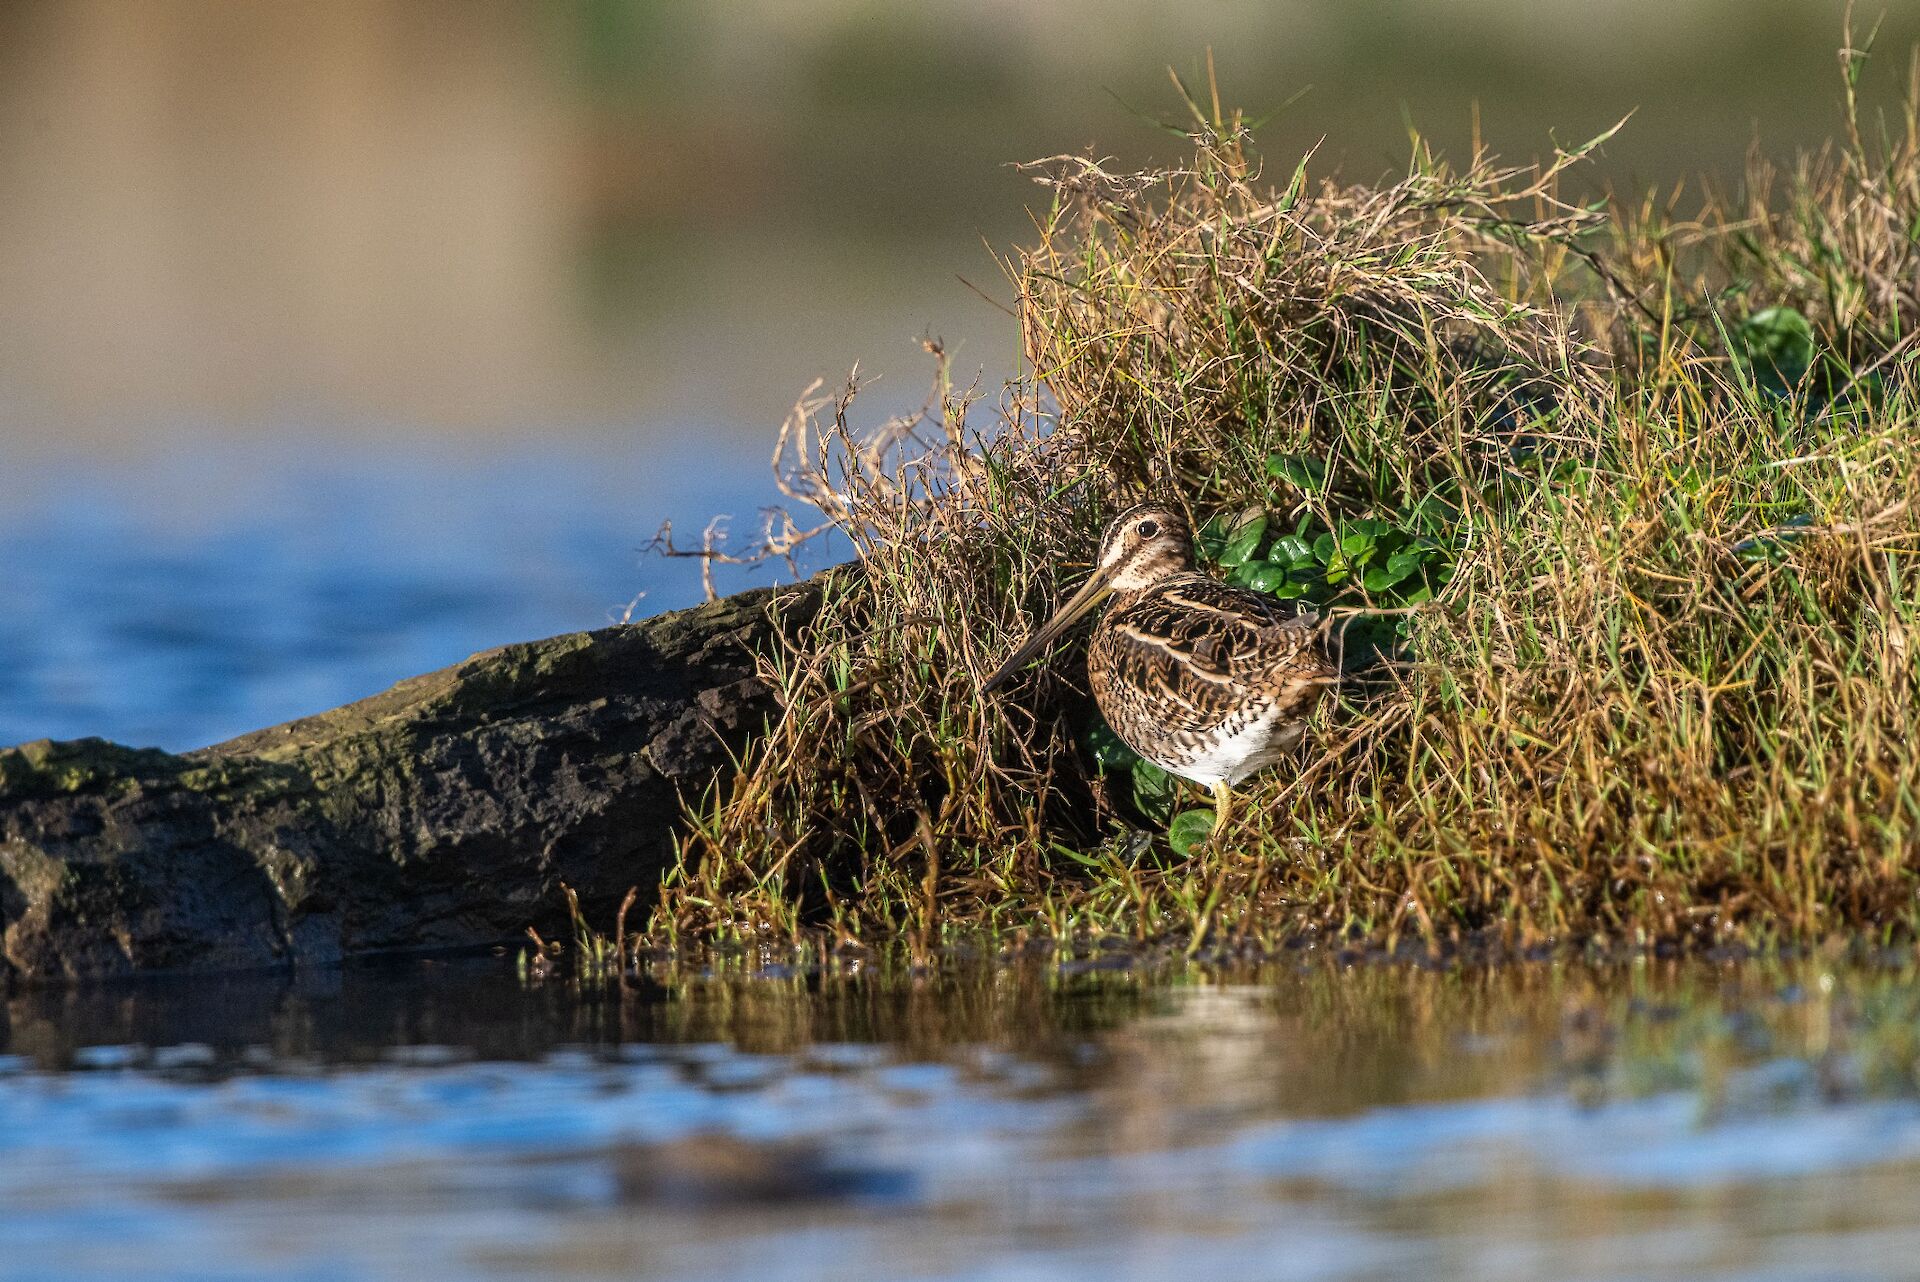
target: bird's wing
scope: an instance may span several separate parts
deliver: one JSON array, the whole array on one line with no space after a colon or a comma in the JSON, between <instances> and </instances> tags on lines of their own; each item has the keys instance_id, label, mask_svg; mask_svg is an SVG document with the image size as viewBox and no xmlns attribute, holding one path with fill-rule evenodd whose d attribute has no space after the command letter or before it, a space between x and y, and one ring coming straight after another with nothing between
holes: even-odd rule
<instances>
[{"instance_id":1,"label":"bird's wing","mask_svg":"<svg viewBox=\"0 0 1920 1282\"><path fill-rule=\"evenodd\" d=\"M1291 691L1303 692L1332 678L1336 670L1316 639L1318 617L1264 594L1194 574L1169 579L1122 608L1103 631L1109 648L1108 665L1123 683L1149 692L1174 729L1202 729L1219 724L1232 711L1268 701L1292 702Z\"/></svg>"}]
</instances>

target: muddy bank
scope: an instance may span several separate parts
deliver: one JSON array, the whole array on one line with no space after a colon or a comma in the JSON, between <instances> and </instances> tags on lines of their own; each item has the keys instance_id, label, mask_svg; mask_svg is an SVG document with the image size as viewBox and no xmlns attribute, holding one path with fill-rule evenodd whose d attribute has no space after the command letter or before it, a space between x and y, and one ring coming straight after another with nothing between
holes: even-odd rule
<instances>
[{"instance_id":1,"label":"muddy bank","mask_svg":"<svg viewBox=\"0 0 1920 1282\"><path fill-rule=\"evenodd\" d=\"M681 793L702 791L771 710L770 694L755 677L755 659L776 633L811 618L821 591L819 582L755 591L639 623L499 648L357 703L181 756L94 740L38 742L0 751L0 976L17 980L109 977L151 970L325 964L359 953L486 945L557 923L563 881L604 921L631 885L647 892L670 861Z\"/></svg>"}]
</instances>

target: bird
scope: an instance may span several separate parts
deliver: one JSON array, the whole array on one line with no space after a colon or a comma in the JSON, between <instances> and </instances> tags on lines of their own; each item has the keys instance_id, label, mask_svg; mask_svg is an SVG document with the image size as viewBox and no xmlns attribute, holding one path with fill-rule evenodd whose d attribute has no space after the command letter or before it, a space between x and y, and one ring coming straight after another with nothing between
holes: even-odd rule
<instances>
[{"instance_id":1,"label":"bird","mask_svg":"<svg viewBox=\"0 0 1920 1282\"><path fill-rule=\"evenodd\" d=\"M1303 739L1309 716L1322 695L1339 681L1339 668L1322 645L1319 615L1265 593L1216 580L1196 569L1191 532L1185 517L1169 503L1146 502L1125 510L1106 525L1092 576L983 683L985 693L998 689L1106 598L1112 601L1090 638L1086 672L1096 703L1111 729L1142 758L1213 793L1215 840L1228 820L1235 785L1281 760Z\"/></svg>"}]
</instances>

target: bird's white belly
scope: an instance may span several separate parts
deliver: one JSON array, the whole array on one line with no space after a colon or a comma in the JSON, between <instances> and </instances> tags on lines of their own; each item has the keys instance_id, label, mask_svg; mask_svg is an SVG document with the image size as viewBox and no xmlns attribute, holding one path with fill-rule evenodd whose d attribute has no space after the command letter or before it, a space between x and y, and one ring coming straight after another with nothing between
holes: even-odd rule
<instances>
[{"instance_id":1,"label":"bird's white belly","mask_svg":"<svg viewBox=\"0 0 1920 1282\"><path fill-rule=\"evenodd\" d=\"M1198 744L1177 760L1156 760L1157 764L1179 777L1210 787L1222 781L1234 785L1277 761L1301 741L1307 726L1302 718L1283 718L1277 709L1270 709L1260 716L1248 719L1243 725L1204 744Z\"/></svg>"}]
</instances>

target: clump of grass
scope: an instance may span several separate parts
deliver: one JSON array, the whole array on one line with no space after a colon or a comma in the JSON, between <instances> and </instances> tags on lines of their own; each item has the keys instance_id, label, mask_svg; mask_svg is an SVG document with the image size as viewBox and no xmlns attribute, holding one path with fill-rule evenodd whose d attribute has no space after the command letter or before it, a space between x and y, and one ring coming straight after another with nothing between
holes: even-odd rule
<instances>
[{"instance_id":1,"label":"clump of grass","mask_svg":"<svg viewBox=\"0 0 1920 1282\"><path fill-rule=\"evenodd\" d=\"M1520 168L1478 154L1456 169L1417 144L1404 176L1370 187L1317 177L1310 157L1269 174L1216 94L1185 97L1194 156L1180 169L1126 175L1084 158L1039 167L1052 199L1032 246L1006 259L1030 369L989 416L941 371L925 411L866 437L850 426L856 388L799 404L781 437L784 485L853 539L861 565L832 579L817 619L765 665L781 714L719 793L703 800L654 918L655 933L870 935L984 929L1270 947L1310 939L1716 941L1913 932L1920 816L1920 700L1914 654L1920 544L1920 396L1909 376L1920 205L1920 111L1871 148L1850 110L1845 142L1681 220L1658 198L1586 208L1560 194L1584 147ZM1324 609L1353 676L1297 764L1262 776L1225 842L1210 848L1156 834L1179 811L1178 788L1103 735L1071 651L1005 697L983 698L980 681L1074 580L1105 514L1143 493L1186 506L1217 573Z\"/></svg>"}]
</instances>

